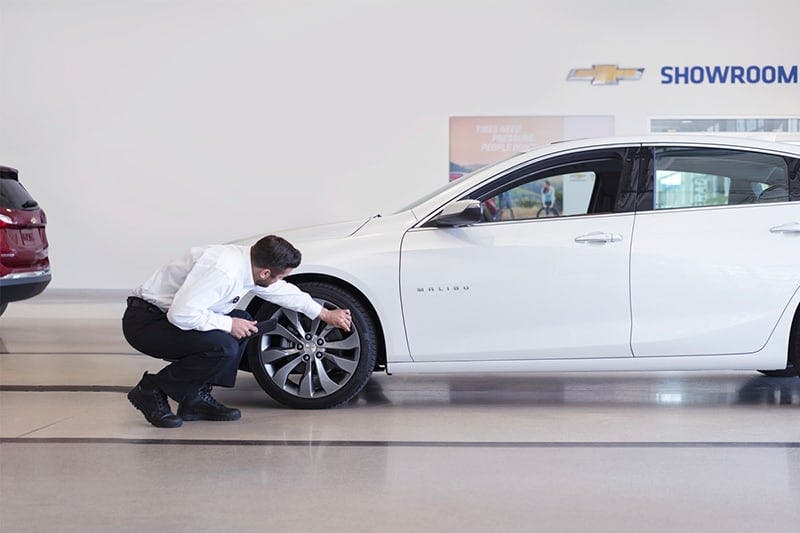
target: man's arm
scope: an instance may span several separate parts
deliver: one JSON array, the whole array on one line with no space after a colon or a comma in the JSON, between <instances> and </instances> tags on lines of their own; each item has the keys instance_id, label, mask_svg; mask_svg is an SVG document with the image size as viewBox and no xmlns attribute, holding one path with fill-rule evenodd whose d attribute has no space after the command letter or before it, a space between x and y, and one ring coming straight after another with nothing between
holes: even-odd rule
<instances>
[{"instance_id":1,"label":"man's arm","mask_svg":"<svg viewBox=\"0 0 800 533\"><path fill-rule=\"evenodd\" d=\"M323 306L318 303L307 293L301 290L296 286L283 280L280 280L266 287L262 287L256 286L252 291L261 298L282 307L290 309L304 314L309 318L313 319L320 315Z\"/></svg>"},{"instance_id":2,"label":"man's arm","mask_svg":"<svg viewBox=\"0 0 800 533\"><path fill-rule=\"evenodd\" d=\"M328 310L318 303L308 294L289 282L281 280L267 287L257 287L252 291L263 299L275 304L304 314L311 319L319 318L328 324L349 331L351 324L351 318L349 309Z\"/></svg>"}]
</instances>

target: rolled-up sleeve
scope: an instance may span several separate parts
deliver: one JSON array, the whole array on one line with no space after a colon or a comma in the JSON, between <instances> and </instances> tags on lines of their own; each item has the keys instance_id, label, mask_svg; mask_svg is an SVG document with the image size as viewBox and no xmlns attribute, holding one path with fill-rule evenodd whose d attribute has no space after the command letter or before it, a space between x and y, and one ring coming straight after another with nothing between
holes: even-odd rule
<instances>
[{"instance_id":1,"label":"rolled-up sleeve","mask_svg":"<svg viewBox=\"0 0 800 533\"><path fill-rule=\"evenodd\" d=\"M312 319L316 318L320 313L323 306L316 302L308 293L304 292L294 285L281 279L268 287L256 287L252 292L263 299L283 307L302 313Z\"/></svg>"},{"instance_id":2,"label":"rolled-up sleeve","mask_svg":"<svg viewBox=\"0 0 800 533\"><path fill-rule=\"evenodd\" d=\"M176 293L172 304L167 313L167 317L170 323L183 330L195 330L200 331L221 330L230 332L232 327L232 318L226 315L213 312L209 308L221 300L232 283L228 274L216 268L197 264L190 272L183 284Z\"/></svg>"}]
</instances>

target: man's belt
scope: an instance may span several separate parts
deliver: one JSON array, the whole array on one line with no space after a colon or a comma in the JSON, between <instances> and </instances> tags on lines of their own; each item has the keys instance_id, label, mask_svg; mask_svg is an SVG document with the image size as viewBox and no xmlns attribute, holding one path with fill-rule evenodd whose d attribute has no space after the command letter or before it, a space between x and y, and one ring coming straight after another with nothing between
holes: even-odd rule
<instances>
[{"instance_id":1,"label":"man's belt","mask_svg":"<svg viewBox=\"0 0 800 533\"><path fill-rule=\"evenodd\" d=\"M132 296L127 298L128 307L145 309L150 312L159 313L163 314L164 312L160 308L153 304L148 302L141 298Z\"/></svg>"}]
</instances>

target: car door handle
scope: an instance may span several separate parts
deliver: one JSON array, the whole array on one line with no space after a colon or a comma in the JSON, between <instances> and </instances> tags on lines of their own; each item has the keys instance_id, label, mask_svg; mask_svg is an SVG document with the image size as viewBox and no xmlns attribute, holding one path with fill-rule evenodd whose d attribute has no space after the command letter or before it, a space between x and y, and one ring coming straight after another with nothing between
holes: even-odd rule
<instances>
[{"instance_id":1,"label":"car door handle","mask_svg":"<svg viewBox=\"0 0 800 533\"><path fill-rule=\"evenodd\" d=\"M794 222L790 223L783 224L775 227L770 228L770 233L800 233L800 222Z\"/></svg>"},{"instance_id":2,"label":"car door handle","mask_svg":"<svg viewBox=\"0 0 800 533\"><path fill-rule=\"evenodd\" d=\"M573 240L577 243L603 244L611 242L621 242L623 239L621 235L601 232L595 232L577 237Z\"/></svg>"}]
</instances>

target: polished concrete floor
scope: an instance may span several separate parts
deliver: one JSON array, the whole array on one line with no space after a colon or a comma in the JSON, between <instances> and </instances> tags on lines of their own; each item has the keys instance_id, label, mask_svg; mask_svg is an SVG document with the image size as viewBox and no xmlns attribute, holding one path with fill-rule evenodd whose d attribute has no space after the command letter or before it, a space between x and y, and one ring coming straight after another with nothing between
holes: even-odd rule
<instances>
[{"instance_id":1,"label":"polished concrete floor","mask_svg":"<svg viewBox=\"0 0 800 533\"><path fill-rule=\"evenodd\" d=\"M119 323L125 294L52 291L30 301L12 304L0 321L0 531L383 531L800 531L800 378L768 378L749 372L396 376L376 375L353 404L327 411L296 411L280 407L264 394L250 375L241 373L236 389L217 390L220 400L243 409L242 421L225 423L191 422L176 430L154 429L129 405L124 395L145 370L158 370L162 363L132 351L120 336Z\"/></svg>"}]
</instances>

